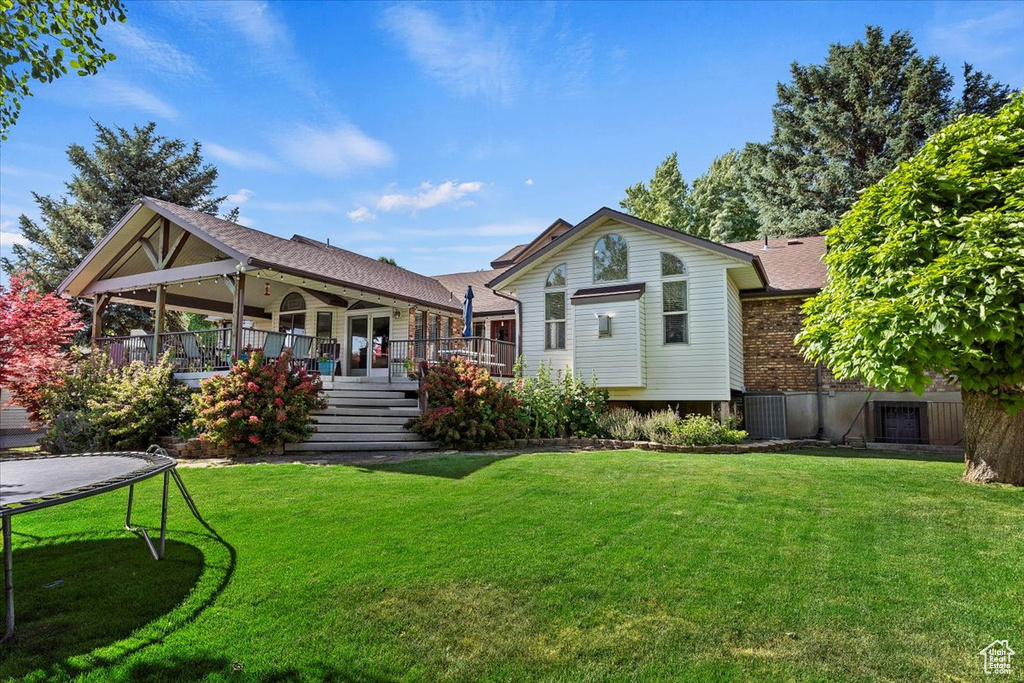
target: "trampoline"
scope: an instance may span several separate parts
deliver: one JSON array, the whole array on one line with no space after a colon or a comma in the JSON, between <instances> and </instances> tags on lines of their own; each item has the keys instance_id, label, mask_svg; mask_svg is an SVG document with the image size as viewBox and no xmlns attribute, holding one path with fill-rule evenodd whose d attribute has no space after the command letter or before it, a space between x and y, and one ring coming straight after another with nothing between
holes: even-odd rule
<instances>
[{"instance_id":1,"label":"trampoline","mask_svg":"<svg viewBox=\"0 0 1024 683\"><path fill-rule=\"evenodd\" d=\"M146 452L112 452L38 456L0 460L0 520L2 524L4 579L6 603L6 629L1 642L8 640L14 633L13 562L11 540L11 517L127 487L128 495L125 529L141 536L156 561L164 558L169 482L173 479L193 515L202 520L175 467L178 462L154 445ZM135 484L162 474L163 478L159 539L155 544L145 527L133 526L131 519Z\"/></svg>"}]
</instances>

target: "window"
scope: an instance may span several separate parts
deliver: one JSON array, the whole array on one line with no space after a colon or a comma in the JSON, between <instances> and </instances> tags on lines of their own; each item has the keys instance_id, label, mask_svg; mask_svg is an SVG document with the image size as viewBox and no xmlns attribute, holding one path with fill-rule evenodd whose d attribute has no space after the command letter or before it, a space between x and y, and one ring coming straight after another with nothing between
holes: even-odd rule
<instances>
[{"instance_id":1,"label":"window","mask_svg":"<svg viewBox=\"0 0 1024 683\"><path fill-rule=\"evenodd\" d=\"M439 316L435 314L428 314L429 328L429 338L436 340L440 337L439 322Z\"/></svg>"},{"instance_id":2,"label":"window","mask_svg":"<svg viewBox=\"0 0 1024 683\"><path fill-rule=\"evenodd\" d=\"M323 339L327 339L332 337L333 327L333 313L329 311L319 311L316 316L316 337Z\"/></svg>"},{"instance_id":3,"label":"window","mask_svg":"<svg viewBox=\"0 0 1024 683\"><path fill-rule=\"evenodd\" d=\"M304 298L296 292L292 292L283 298L280 307L280 311L282 312L301 311L306 309Z\"/></svg>"},{"instance_id":4,"label":"window","mask_svg":"<svg viewBox=\"0 0 1024 683\"><path fill-rule=\"evenodd\" d=\"M545 292L545 350L551 350L566 349L566 293L564 289L567 281L565 264L558 265L550 272L546 281L546 288L559 290Z\"/></svg>"},{"instance_id":5,"label":"window","mask_svg":"<svg viewBox=\"0 0 1024 683\"><path fill-rule=\"evenodd\" d=\"M628 280L628 247L625 239L616 234L610 234L599 239L595 245L593 261L593 282L616 281Z\"/></svg>"},{"instance_id":6,"label":"window","mask_svg":"<svg viewBox=\"0 0 1024 683\"><path fill-rule=\"evenodd\" d=\"M485 336L485 322L473 322L473 328L472 332L474 337L481 338Z\"/></svg>"},{"instance_id":7,"label":"window","mask_svg":"<svg viewBox=\"0 0 1024 683\"><path fill-rule=\"evenodd\" d=\"M662 282L664 331L664 344L683 343L688 343L688 327L687 284L686 280L674 280Z\"/></svg>"},{"instance_id":8,"label":"window","mask_svg":"<svg viewBox=\"0 0 1024 683\"><path fill-rule=\"evenodd\" d=\"M279 324L278 329L280 332L304 335L306 326L305 321L306 317L304 312L306 305L303 297L296 292L292 292L283 298L280 305Z\"/></svg>"},{"instance_id":9,"label":"window","mask_svg":"<svg viewBox=\"0 0 1024 683\"><path fill-rule=\"evenodd\" d=\"M686 267L681 258L669 253L661 252L661 275L664 277L679 276L683 276L687 275Z\"/></svg>"}]
</instances>

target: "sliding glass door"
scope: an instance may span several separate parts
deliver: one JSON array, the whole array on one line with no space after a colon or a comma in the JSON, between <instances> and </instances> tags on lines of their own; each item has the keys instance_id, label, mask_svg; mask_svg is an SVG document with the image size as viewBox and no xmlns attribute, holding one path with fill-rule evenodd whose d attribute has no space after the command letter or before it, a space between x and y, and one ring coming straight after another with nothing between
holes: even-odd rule
<instances>
[{"instance_id":1,"label":"sliding glass door","mask_svg":"<svg viewBox=\"0 0 1024 683\"><path fill-rule=\"evenodd\" d=\"M389 313L348 316L348 374L354 376L377 376L386 377L388 372L391 317Z\"/></svg>"}]
</instances>

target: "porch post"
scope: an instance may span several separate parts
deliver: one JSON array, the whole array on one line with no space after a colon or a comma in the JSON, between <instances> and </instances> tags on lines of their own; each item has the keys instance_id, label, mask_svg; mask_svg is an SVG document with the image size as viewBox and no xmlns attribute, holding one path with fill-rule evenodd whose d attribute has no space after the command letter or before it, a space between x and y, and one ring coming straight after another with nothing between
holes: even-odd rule
<instances>
[{"instance_id":1,"label":"porch post","mask_svg":"<svg viewBox=\"0 0 1024 683\"><path fill-rule=\"evenodd\" d=\"M244 312L245 274L240 272L233 278L235 284L232 311L232 336L231 351L232 361L236 360L241 356L242 348L242 334L244 318Z\"/></svg>"},{"instance_id":2,"label":"porch post","mask_svg":"<svg viewBox=\"0 0 1024 683\"><path fill-rule=\"evenodd\" d=\"M153 327L154 333L152 348L152 358L154 363L158 362L160 353L160 337L164 330L165 307L166 301L166 290L164 284L157 284L156 289L154 323Z\"/></svg>"},{"instance_id":3,"label":"porch post","mask_svg":"<svg viewBox=\"0 0 1024 683\"><path fill-rule=\"evenodd\" d=\"M104 294L95 294L93 298L92 322L91 333L91 347L94 351L98 349L98 340L102 333L102 324L103 314L111 296Z\"/></svg>"}]
</instances>

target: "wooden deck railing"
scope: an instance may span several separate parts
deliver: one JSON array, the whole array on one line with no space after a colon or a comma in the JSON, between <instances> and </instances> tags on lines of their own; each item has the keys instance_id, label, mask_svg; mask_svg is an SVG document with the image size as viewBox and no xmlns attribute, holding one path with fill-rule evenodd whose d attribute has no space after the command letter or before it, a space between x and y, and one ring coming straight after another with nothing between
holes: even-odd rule
<instances>
[{"instance_id":1,"label":"wooden deck railing","mask_svg":"<svg viewBox=\"0 0 1024 683\"><path fill-rule=\"evenodd\" d=\"M516 359L515 343L483 337L439 337L390 341L390 376L395 377L401 376L414 369L421 360L431 363L458 357L472 362L488 370L492 375L500 377L511 377Z\"/></svg>"}]
</instances>

